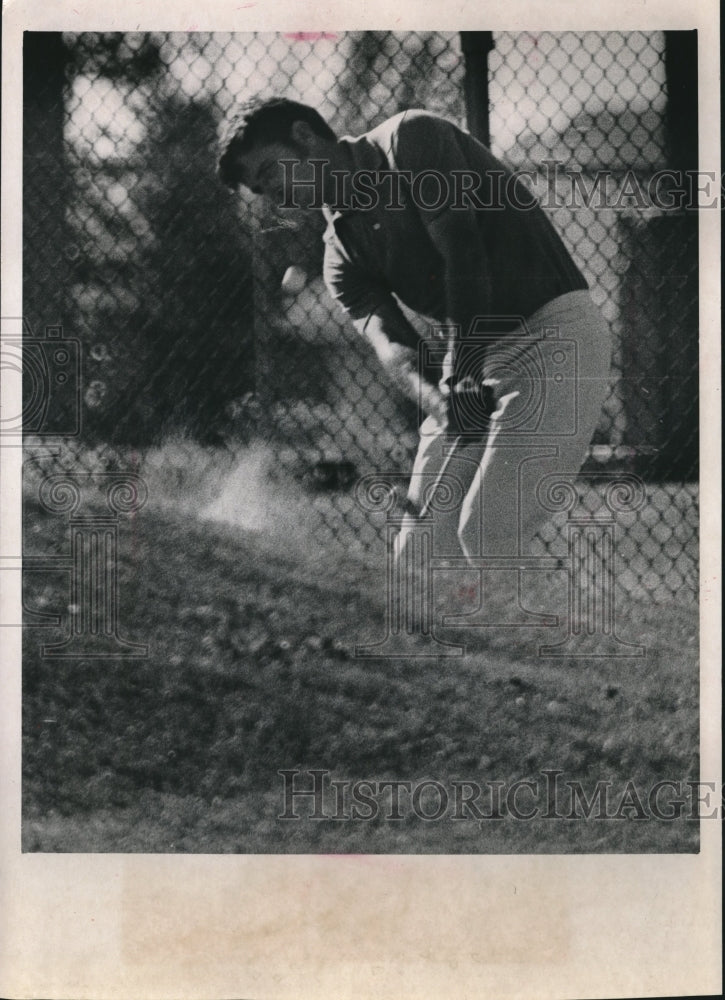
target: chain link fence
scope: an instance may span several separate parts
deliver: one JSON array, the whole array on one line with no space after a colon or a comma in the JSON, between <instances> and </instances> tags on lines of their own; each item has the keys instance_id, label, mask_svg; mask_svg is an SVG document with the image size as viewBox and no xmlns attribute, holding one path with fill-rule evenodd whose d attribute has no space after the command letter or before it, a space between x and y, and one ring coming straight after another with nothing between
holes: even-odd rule
<instances>
[{"instance_id":1,"label":"chain link fence","mask_svg":"<svg viewBox=\"0 0 725 1000\"><path fill-rule=\"evenodd\" d=\"M316 106L338 134L359 134L405 108L426 108L465 126L472 61L456 32L355 32L340 34L26 34L24 172L24 313L41 356L50 359L43 331L55 324L75 343L82 366L80 432L72 430L79 398L70 391L53 396L54 427L25 419L26 466L30 480L51 470L131 468L168 487L170 500L182 502L190 466L217 483L246 450L258 456L258 474L304 493L303 514L321 544L382 552L385 523L355 504L354 483L369 472L409 471L417 443L416 408L400 398L371 353L326 294L322 280L322 223L261 205L250 195L231 196L215 178L220 139L236 106L256 94L282 94ZM666 168L682 166L683 141L673 140L673 61L663 32L495 33L484 82L489 98L492 151L517 170L523 169L586 278L616 338L612 385L585 471L624 470L637 473L647 483L647 504L622 519L618 581L631 595L692 602L697 596L697 214L644 196ZM564 521L553 520L538 541L545 552L565 545ZM295 295L284 292L281 278L291 264L304 270L308 281ZM600 500L594 478L582 501L593 509Z\"/></svg>"}]
</instances>

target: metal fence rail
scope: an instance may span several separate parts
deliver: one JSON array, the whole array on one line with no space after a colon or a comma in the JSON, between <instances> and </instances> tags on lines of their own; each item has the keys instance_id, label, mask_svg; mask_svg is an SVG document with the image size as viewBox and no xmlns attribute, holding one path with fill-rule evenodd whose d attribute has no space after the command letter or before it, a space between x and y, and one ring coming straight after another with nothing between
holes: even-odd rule
<instances>
[{"instance_id":1,"label":"metal fence rail","mask_svg":"<svg viewBox=\"0 0 725 1000\"><path fill-rule=\"evenodd\" d=\"M427 32L353 32L327 35L137 34L28 35L25 50L24 228L25 316L45 358L44 329L54 323L77 342L83 368L80 434L71 433L76 398L67 392L55 398L55 453L38 449L49 429L26 420L26 451L29 469L144 467L145 456L173 437L177 451L218 466L248 444L265 444L271 476L290 478L309 491L309 514L322 541L367 549L379 546L386 526L355 504L353 482L370 471L409 469L416 442L415 408L404 403L327 295L322 284L320 229L290 212L276 212L225 192L215 176L220 137L236 106L253 95L280 93L315 105L339 134L358 134L404 108L425 107L466 126L475 51L463 53L459 34ZM675 38L656 32L493 34L485 82L491 105L487 126L493 151L516 168L529 170L531 183L583 272L616 338L612 386L595 439L588 468L634 471L648 484L648 503L622 526L619 581L630 593L662 599L695 600L697 591L697 214L653 203L647 195L662 168L696 166L670 112ZM293 263L305 270L308 281L295 297L281 291L282 274ZM564 525L555 520L539 540L543 551L557 551ZM600 502L595 484L588 502Z\"/></svg>"}]
</instances>

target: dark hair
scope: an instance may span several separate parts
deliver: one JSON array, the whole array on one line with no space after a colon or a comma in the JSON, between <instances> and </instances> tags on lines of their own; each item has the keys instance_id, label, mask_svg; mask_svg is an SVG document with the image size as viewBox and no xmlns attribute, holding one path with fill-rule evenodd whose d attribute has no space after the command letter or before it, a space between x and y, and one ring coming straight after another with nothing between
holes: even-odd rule
<instances>
[{"instance_id":1,"label":"dark hair","mask_svg":"<svg viewBox=\"0 0 725 1000\"><path fill-rule=\"evenodd\" d=\"M321 137L333 140L338 138L319 113L313 107L285 98L276 97L262 102L253 102L234 124L234 131L219 160L218 171L221 182L231 188L236 188L241 180L238 159L256 145L263 143L282 142L295 146L291 138L291 130L294 123L300 121L307 123L313 132Z\"/></svg>"}]
</instances>

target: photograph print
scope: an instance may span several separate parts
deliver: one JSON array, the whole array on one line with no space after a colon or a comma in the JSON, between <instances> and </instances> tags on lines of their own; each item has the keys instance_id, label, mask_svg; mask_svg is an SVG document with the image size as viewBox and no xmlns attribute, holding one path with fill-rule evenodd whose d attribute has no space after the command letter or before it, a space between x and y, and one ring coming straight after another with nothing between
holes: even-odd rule
<instances>
[{"instance_id":1,"label":"photograph print","mask_svg":"<svg viewBox=\"0 0 725 1000\"><path fill-rule=\"evenodd\" d=\"M22 358L23 414L3 424L3 444L23 448L22 846L25 852L256 854L692 854L713 806L699 768L698 493L698 221L718 194L698 172L698 68L696 31L367 31L340 32L25 32L23 46L23 316L3 319L3 356Z\"/></svg>"}]
</instances>

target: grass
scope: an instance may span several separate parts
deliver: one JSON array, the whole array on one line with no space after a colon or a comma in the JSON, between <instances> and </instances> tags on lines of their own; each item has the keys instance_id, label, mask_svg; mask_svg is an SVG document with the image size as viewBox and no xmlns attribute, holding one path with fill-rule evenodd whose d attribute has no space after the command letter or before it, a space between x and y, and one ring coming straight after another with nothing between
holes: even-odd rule
<instances>
[{"instance_id":1,"label":"grass","mask_svg":"<svg viewBox=\"0 0 725 1000\"><path fill-rule=\"evenodd\" d=\"M167 507L147 507L120 528L120 630L125 639L149 643L149 656L140 660L48 660L39 647L60 635L30 628L25 631L23 717L23 846L26 851L433 853L686 852L698 850L697 821L514 819L424 821L408 808L404 819L356 821L278 819L284 808L281 769L325 769L337 780L424 779L514 782L553 767L592 793L597 781L610 780L618 803L629 779L644 796L657 780L698 780L698 674L696 609L634 602L621 610L620 636L649 646L644 660L542 659L535 654L539 641L552 641L551 631L466 630L467 655L456 659L355 659L354 645L380 638L385 606L379 572L352 558L336 562L300 541L199 519ZM63 519L46 514L29 498L25 512L34 551L67 551ZM30 574L26 582L27 606L63 613L69 599L63 574ZM503 585L489 596L492 609L504 612L512 596ZM545 605L547 580L533 581L531 599ZM434 810L436 801L423 798L422 809Z\"/></svg>"}]
</instances>

